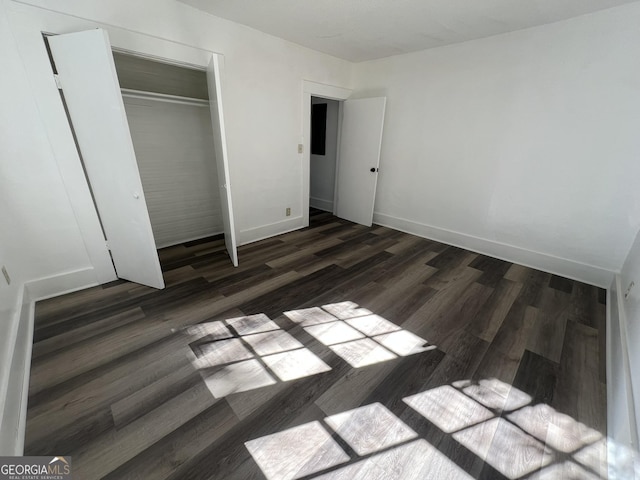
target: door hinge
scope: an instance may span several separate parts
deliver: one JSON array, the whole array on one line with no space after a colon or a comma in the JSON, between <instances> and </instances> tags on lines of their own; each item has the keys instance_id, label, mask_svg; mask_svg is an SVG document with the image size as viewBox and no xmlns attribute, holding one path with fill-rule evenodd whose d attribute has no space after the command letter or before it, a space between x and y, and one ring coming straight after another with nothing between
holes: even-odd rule
<instances>
[{"instance_id":1,"label":"door hinge","mask_svg":"<svg viewBox=\"0 0 640 480\"><path fill-rule=\"evenodd\" d=\"M54 77L56 85L59 90L62 90L62 84L60 80L60 78L58 74L54 74Z\"/></svg>"}]
</instances>

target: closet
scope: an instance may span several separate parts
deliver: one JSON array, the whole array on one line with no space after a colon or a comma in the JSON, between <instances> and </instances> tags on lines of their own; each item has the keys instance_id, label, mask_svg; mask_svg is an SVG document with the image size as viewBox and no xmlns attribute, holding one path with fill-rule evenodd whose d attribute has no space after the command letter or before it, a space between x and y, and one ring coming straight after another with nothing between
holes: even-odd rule
<instances>
[{"instance_id":1,"label":"closet","mask_svg":"<svg viewBox=\"0 0 640 480\"><path fill-rule=\"evenodd\" d=\"M86 179L112 262L117 277L157 288L164 288L164 281L156 248L224 232L225 246L234 267L238 264L221 86L223 65L219 55L212 53L191 68L151 60L146 56L115 53L119 60L120 78L107 32L101 28L87 31L45 36L53 71Z\"/></svg>"},{"instance_id":2,"label":"closet","mask_svg":"<svg viewBox=\"0 0 640 480\"><path fill-rule=\"evenodd\" d=\"M210 111L206 72L168 64L114 51L114 61L146 201L156 246L160 248L223 233L223 224Z\"/></svg>"}]
</instances>

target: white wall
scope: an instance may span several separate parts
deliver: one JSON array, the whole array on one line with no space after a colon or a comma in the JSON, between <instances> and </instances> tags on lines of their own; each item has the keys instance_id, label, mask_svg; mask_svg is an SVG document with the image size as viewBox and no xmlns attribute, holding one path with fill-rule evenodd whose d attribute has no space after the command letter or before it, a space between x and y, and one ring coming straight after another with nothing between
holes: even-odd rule
<instances>
[{"instance_id":1,"label":"white wall","mask_svg":"<svg viewBox=\"0 0 640 480\"><path fill-rule=\"evenodd\" d=\"M0 55L3 65L0 77L0 90L2 94L0 102L0 265L5 265L11 278L10 286L0 275L0 420L2 415L9 372L15 345L25 283L90 267L90 261L84 245L42 121L9 25L4 2L0 2Z\"/></svg>"},{"instance_id":2,"label":"white wall","mask_svg":"<svg viewBox=\"0 0 640 480\"><path fill-rule=\"evenodd\" d=\"M562 22L441 48L357 64L354 73L354 85L360 96L384 95L388 98L374 221L425 235L606 287L611 283L611 271L619 270L640 223L640 170L638 132L640 113L640 65L634 52L640 41L640 4L636 3Z\"/></svg>"},{"instance_id":3,"label":"white wall","mask_svg":"<svg viewBox=\"0 0 640 480\"><path fill-rule=\"evenodd\" d=\"M302 110L300 93L303 79L334 85L348 86L351 82L351 64L292 44L237 24L214 17L172 0L129 2L121 0L107 2L76 0L63 0L52 4L44 0L28 0L30 4L51 8L68 15L62 15L16 3L12 9L19 25L32 24L32 29L44 28L58 33L101 26L107 29L114 45L126 49L151 52L161 57L174 58L183 46L193 47L202 53L216 52L224 55L224 75L223 94L233 200L236 216L236 225L242 244L259 238L267 232L273 235L302 225L302 189L300 156L297 152L297 144L301 142ZM285 218L285 207L292 207L291 218Z\"/></svg>"},{"instance_id":4,"label":"white wall","mask_svg":"<svg viewBox=\"0 0 640 480\"><path fill-rule=\"evenodd\" d=\"M39 114L39 110L14 42L3 8L0 3L0 50L3 61L3 73L0 77L0 88L3 92L0 113L0 219L3 257L0 262L6 266L13 279L11 292L26 281L90 265L78 228L50 144ZM59 242L62 237L66 242Z\"/></svg>"},{"instance_id":5,"label":"white wall","mask_svg":"<svg viewBox=\"0 0 640 480\"><path fill-rule=\"evenodd\" d=\"M310 206L331 212L334 212L334 201L337 147L339 102L332 100L315 97L312 97L312 104L327 104L326 129L326 142L325 155L310 155Z\"/></svg>"}]
</instances>

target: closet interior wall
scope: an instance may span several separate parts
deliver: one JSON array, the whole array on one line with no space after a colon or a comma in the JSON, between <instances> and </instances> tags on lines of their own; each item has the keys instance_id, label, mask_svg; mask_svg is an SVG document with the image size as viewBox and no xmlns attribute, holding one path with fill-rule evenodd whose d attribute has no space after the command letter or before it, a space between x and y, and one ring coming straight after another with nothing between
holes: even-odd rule
<instances>
[{"instance_id":1,"label":"closet interior wall","mask_svg":"<svg viewBox=\"0 0 640 480\"><path fill-rule=\"evenodd\" d=\"M213 137L208 98L206 72L174 65L166 64L127 54L114 52L115 65L122 92L126 112L156 244L159 248L222 233L224 229L223 225Z\"/></svg>"}]
</instances>

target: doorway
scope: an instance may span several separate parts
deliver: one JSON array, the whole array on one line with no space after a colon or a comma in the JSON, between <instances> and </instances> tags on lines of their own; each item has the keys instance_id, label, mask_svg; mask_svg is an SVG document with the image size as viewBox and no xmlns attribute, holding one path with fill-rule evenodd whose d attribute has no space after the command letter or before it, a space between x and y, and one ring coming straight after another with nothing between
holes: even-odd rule
<instances>
[{"instance_id":1,"label":"doorway","mask_svg":"<svg viewBox=\"0 0 640 480\"><path fill-rule=\"evenodd\" d=\"M125 53L114 51L113 56L146 201L156 245L158 249L224 233L212 127L210 115L206 71L169 64Z\"/></svg>"},{"instance_id":2,"label":"doorway","mask_svg":"<svg viewBox=\"0 0 640 480\"><path fill-rule=\"evenodd\" d=\"M311 192L311 183L316 181L312 178L311 147L312 106L318 105L313 102L313 97L338 101L337 155L335 172L333 212L340 218L371 227L373 221L386 103L386 97L375 97L351 99L351 90L305 81L303 91L303 144L299 146L304 155L302 183L304 226L309 226L309 211Z\"/></svg>"},{"instance_id":3,"label":"doorway","mask_svg":"<svg viewBox=\"0 0 640 480\"><path fill-rule=\"evenodd\" d=\"M338 124L340 103L335 100L312 96L311 101L310 192L309 205L313 208L335 214L335 206L334 202L335 196L336 176L338 145Z\"/></svg>"}]
</instances>

